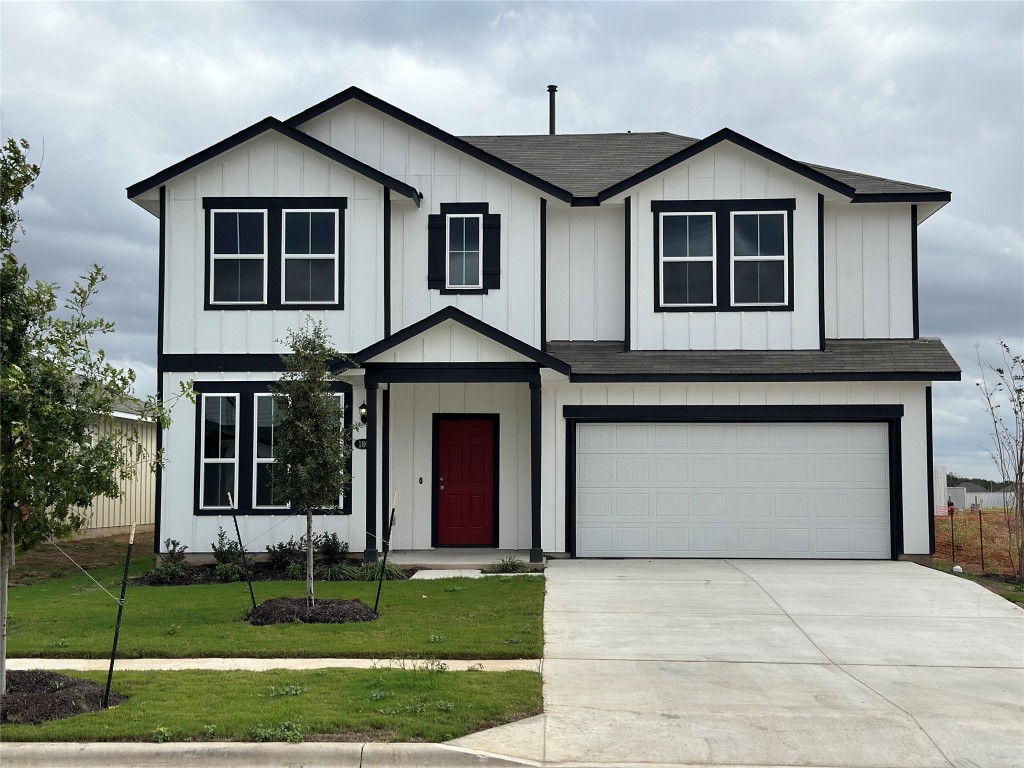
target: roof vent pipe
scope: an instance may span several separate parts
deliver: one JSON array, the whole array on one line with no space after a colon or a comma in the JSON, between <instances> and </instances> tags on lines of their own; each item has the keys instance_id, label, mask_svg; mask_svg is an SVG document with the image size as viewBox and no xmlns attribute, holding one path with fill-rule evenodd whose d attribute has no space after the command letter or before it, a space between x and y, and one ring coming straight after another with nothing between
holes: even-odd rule
<instances>
[{"instance_id":1,"label":"roof vent pipe","mask_svg":"<svg viewBox=\"0 0 1024 768\"><path fill-rule=\"evenodd\" d=\"M549 135L555 135L556 131L556 106L555 108L556 99L557 85L551 84L547 88L549 95Z\"/></svg>"}]
</instances>

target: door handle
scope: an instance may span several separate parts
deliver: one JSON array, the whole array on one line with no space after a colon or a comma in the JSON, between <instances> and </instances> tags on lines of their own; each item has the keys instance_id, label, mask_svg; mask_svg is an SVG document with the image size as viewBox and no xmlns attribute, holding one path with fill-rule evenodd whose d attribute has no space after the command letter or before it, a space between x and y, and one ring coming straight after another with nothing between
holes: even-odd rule
<instances>
[{"instance_id":1,"label":"door handle","mask_svg":"<svg viewBox=\"0 0 1024 768\"><path fill-rule=\"evenodd\" d=\"M444 485L440 486L439 490L443 491L444 490L444 486L442 486Z\"/></svg>"}]
</instances>

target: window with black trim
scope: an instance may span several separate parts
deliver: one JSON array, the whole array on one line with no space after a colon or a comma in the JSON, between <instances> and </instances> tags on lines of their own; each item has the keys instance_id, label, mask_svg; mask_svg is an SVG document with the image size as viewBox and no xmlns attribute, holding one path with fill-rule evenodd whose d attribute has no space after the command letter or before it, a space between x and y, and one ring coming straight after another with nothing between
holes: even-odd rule
<instances>
[{"instance_id":1,"label":"window with black trim","mask_svg":"<svg viewBox=\"0 0 1024 768\"><path fill-rule=\"evenodd\" d=\"M274 397L269 391L269 382L197 382L193 386L200 396L196 409L196 469L198 480L195 491L195 513L199 515L216 515L233 508L238 514L280 514L289 508L288 500L282 498L276 483L275 428L279 421L279 412ZM351 427L352 396L351 386L343 381L332 385L343 416L340 428ZM338 510L345 515L351 513L349 493L347 489L339 499Z\"/></svg>"},{"instance_id":2,"label":"window with black trim","mask_svg":"<svg viewBox=\"0 0 1024 768\"><path fill-rule=\"evenodd\" d=\"M344 282L344 211L347 206L347 198L204 198L207 233L207 276L206 309L343 308Z\"/></svg>"},{"instance_id":3,"label":"window with black trim","mask_svg":"<svg viewBox=\"0 0 1024 768\"><path fill-rule=\"evenodd\" d=\"M443 293L484 293L500 287L500 214L488 213L488 203L447 203L440 206L440 213L428 216L428 288L439 290Z\"/></svg>"},{"instance_id":4,"label":"window with black trim","mask_svg":"<svg viewBox=\"0 0 1024 768\"><path fill-rule=\"evenodd\" d=\"M793 254L791 248L795 199L771 200L653 201L655 274L654 311L687 311L792 310Z\"/></svg>"}]
</instances>

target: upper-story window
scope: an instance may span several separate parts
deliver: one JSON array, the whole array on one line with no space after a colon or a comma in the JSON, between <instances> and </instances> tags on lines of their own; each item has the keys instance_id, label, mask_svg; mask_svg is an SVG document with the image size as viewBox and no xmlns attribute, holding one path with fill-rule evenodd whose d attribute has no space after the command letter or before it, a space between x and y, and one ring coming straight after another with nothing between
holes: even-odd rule
<instances>
[{"instance_id":1,"label":"upper-story window","mask_svg":"<svg viewBox=\"0 0 1024 768\"><path fill-rule=\"evenodd\" d=\"M206 309L343 308L344 268L344 212L347 202L345 198L204 198L207 226L207 273Z\"/></svg>"},{"instance_id":2,"label":"upper-story window","mask_svg":"<svg viewBox=\"0 0 1024 768\"><path fill-rule=\"evenodd\" d=\"M500 287L501 215L488 213L488 203L447 203L440 206L440 214L430 214L428 221L428 288L437 289L444 293L484 293Z\"/></svg>"},{"instance_id":3,"label":"upper-story window","mask_svg":"<svg viewBox=\"0 0 1024 768\"><path fill-rule=\"evenodd\" d=\"M655 311L688 311L792 310L793 255L791 246L795 199L772 200L654 201Z\"/></svg>"}]
</instances>

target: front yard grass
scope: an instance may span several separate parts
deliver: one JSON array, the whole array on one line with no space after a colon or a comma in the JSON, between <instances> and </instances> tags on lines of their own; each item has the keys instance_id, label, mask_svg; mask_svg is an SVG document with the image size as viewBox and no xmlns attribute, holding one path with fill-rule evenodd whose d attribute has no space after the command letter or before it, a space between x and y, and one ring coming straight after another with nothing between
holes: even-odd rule
<instances>
[{"instance_id":1,"label":"front yard grass","mask_svg":"<svg viewBox=\"0 0 1024 768\"><path fill-rule=\"evenodd\" d=\"M1011 602L1024 606L1024 584L1005 581L1001 579L992 578L969 571L970 565L963 565L964 572L961 576L975 582ZM953 565L952 561L935 557L933 561L933 567L946 573L951 573Z\"/></svg>"},{"instance_id":2,"label":"front yard grass","mask_svg":"<svg viewBox=\"0 0 1024 768\"><path fill-rule=\"evenodd\" d=\"M449 658L540 658L542 651L543 576L495 576L486 578L385 582L377 621L345 624L280 624L254 628L242 619L250 604L246 583L160 587L128 586L117 655L122 658L255 657ZM104 658L109 655L117 609L117 603L83 575L51 580L10 590L8 653L9 657ZM358 582L321 582L316 585L317 598L360 599L372 607L377 584ZM257 602L274 597L302 597L306 591L304 581L268 581L253 583ZM121 568L92 571L92 575L113 595L119 594Z\"/></svg>"},{"instance_id":3,"label":"front yard grass","mask_svg":"<svg viewBox=\"0 0 1024 768\"><path fill-rule=\"evenodd\" d=\"M443 741L540 713L542 709L541 676L533 672L448 672L435 663L421 662L413 669L217 672L213 671L115 672L114 689L129 699L116 708L36 725L2 725L0 729L1 741L281 741L326 738L348 741ZM105 673L67 672L71 676L105 682Z\"/></svg>"}]
</instances>

